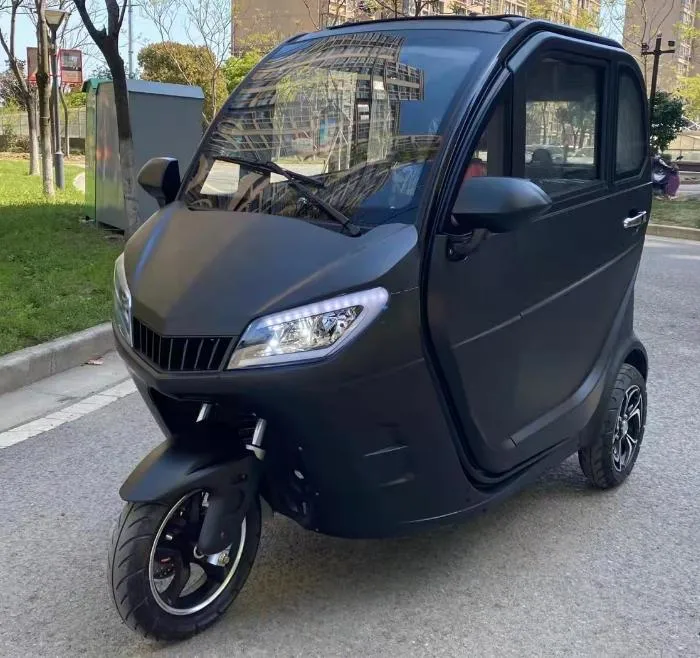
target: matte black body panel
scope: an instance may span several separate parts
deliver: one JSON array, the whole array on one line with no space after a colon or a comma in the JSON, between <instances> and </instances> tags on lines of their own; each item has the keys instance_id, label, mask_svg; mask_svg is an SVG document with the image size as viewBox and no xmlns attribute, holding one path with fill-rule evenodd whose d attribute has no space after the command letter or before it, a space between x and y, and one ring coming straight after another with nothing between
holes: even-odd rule
<instances>
[{"instance_id":1,"label":"matte black body panel","mask_svg":"<svg viewBox=\"0 0 700 658\"><path fill-rule=\"evenodd\" d=\"M357 288L371 287L372 282L396 266L416 244L417 234L414 227L401 224L383 225L359 237L351 237L301 220L262 214L213 211L195 212L174 204L153 216L135 235L125 248L125 267L133 301L134 315L162 335L239 335L253 318ZM398 275L394 288L400 290L417 284L415 271L406 277Z\"/></svg>"}]
</instances>

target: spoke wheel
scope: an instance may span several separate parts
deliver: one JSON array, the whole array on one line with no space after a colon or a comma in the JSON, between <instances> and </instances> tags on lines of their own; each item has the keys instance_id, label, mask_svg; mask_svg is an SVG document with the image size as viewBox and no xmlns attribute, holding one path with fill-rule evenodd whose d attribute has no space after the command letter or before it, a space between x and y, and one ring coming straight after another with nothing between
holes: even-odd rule
<instances>
[{"instance_id":1,"label":"spoke wheel","mask_svg":"<svg viewBox=\"0 0 700 658\"><path fill-rule=\"evenodd\" d=\"M255 496L231 544L225 551L214 556L204 556L197 548L198 537L207 511L208 501L207 491L193 491L184 496L160 502L126 504L113 532L109 555L109 583L116 608L126 625L145 636L161 640L182 640L206 629L222 615L236 598L247 580L257 552L261 528L260 500Z\"/></svg>"},{"instance_id":2,"label":"spoke wheel","mask_svg":"<svg viewBox=\"0 0 700 658\"><path fill-rule=\"evenodd\" d=\"M646 420L646 383L640 372L629 364L623 364L618 374L610 396L604 403L607 407L600 431L579 449L579 462L586 477L598 488L607 489L617 486L625 480L635 465L643 438Z\"/></svg>"},{"instance_id":3,"label":"spoke wheel","mask_svg":"<svg viewBox=\"0 0 700 658\"><path fill-rule=\"evenodd\" d=\"M168 613L175 615L190 615L210 605L225 589L233 577L240 562L246 537L246 520L243 520L237 540L221 553L210 559L198 552L196 542L206 513L207 492L192 492L180 499L171 509L163 521L155 537L150 555L149 580L152 594L157 604Z\"/></svg>"},{"instance_id":4,"label":"spoke wheel","mask_svg":"<svg viewBox=\"0 0 700 658\"><path fill-rule=\"evenodd\" d=\"M612 453L613 465L618 472L622 472L635 456L639 445L639 440L643 427L643 416L644 406L641 389L636 385L632 385L625 392L616 423L612 445Z\"/></svg>"}]
</instances>

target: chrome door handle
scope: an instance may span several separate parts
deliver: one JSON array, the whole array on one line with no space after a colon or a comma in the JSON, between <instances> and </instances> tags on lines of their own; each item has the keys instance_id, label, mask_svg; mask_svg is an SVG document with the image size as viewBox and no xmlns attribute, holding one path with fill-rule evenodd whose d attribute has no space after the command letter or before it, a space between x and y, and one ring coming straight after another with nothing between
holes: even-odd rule
<instances>
[{"instance_id":1,"label":"chrome door handle","mask_svg":"<svg viewBox=\"0 0 700 658\"><path fill-rule=\"evenodd\" d=\"M643 211L632 217L625 218L623 221L623 227L626 229L633 228L637 227L641 225L645 222L647 213L646 211Z\"/></svg>"}]
</instances>

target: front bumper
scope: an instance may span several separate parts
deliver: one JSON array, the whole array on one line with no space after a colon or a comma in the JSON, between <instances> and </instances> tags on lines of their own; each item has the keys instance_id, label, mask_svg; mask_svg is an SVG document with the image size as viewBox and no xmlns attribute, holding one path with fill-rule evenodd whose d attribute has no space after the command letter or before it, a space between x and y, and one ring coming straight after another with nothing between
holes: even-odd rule
<instances>
[{"instance_id":1,"label":"front bumper","mask_svg":"<svg viewBox=\"0 0 700 658\"><path fill-rule=\"evenodd\" d=\"M411 304L416 301L406 297L392 302L393 311L406 314L401 337L389 336L389 323L376 322L356 341L327 361L301 365L200 373L162 373L141 358L116 334L117 347L141 393L167 437L181 436L182 409L194 415L204 401L214 403L224 409L252 413L267 420L265 469L262 490L272 508L299 521L305 527L327 534L352 537L372 537L403 534L419 522L446 517L484 502L484 495L472 487L463 472L437 393L422 354L421 339Z\"/></svg>"}]
</instances>

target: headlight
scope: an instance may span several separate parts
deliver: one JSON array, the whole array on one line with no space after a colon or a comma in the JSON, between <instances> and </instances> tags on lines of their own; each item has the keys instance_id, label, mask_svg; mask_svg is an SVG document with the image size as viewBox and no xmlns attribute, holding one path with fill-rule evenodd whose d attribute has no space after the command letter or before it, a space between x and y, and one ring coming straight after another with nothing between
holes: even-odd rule
<instances>
[{"instance_id":1,"label":"headlight","mask_svg":"<svg viewBox=\"0 0 700 658\"><path fill-rule=\"evenodd\" d=\"M124 256L123 253L115 260L113 284L113 313L115 326L124 339L132 346L131 298L131 295L127 283L124 264Z\"/></svg>"},{"instance_id":2,"label":"headlight","mask_svg":"<svg viewBox=\"0 0 700 658\"><path fill-rule=\"evenodd\" d=\"M233 369L270 365L293 363L324 358L337 351L351 338L372 322L387 304L389 295L384 288L376 288L371 290L353 293L257 319L248 326L236 347L227 367Z\"/></svg>"}]
</instances>

